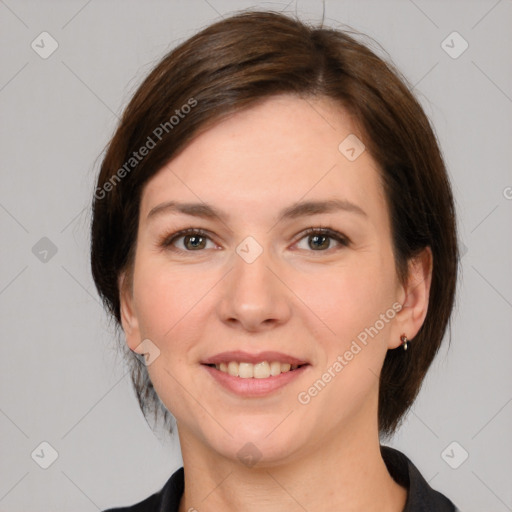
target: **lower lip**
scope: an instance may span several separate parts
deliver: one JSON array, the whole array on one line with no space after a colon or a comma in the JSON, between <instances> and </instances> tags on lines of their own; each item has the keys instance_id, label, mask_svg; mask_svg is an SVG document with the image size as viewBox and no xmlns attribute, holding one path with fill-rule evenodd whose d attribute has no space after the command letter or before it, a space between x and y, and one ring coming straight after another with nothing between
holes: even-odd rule
<instances>
[{"instance_id":1,"label":"lower lip","mask_svg":"<svg viewBox=\"0 0 512 512\"><path fill-rule=\"evenodd\" d=\"M218 383L228 390L238 395L246 397L259 397L267 395L281 388L300 377L308 367L310 365L305 365L290 371L266 378L243 378L231 376L230 374L218 370L214 367L202 365Z\"/></svg>"}]
</instances>

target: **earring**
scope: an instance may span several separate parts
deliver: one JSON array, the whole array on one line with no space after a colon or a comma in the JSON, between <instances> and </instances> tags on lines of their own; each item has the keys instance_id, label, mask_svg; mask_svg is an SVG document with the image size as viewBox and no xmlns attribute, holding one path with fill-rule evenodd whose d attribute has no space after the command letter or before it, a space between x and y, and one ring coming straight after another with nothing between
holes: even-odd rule
<instances>
[{"instance_id":1,"label":"earring","mask_svg":"<svg viewBox=\"0 0 512 512\"><path fill-rule=\"evenodd\" d=\"M407 344L409 340L405 334L404 334L400 336L401 341L404 348L404 351L407 350Z\"/></svg>"}]
</instances>

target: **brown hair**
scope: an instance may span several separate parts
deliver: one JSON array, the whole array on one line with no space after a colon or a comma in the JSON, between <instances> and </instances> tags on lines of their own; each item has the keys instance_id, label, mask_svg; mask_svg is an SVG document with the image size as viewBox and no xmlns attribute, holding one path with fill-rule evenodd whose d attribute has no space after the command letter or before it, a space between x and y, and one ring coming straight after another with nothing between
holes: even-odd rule
<instances>
[{"instance_id":1,"label":"brown hair","mask_svg":"<svg viewBox=\"0 0 512 512\"><path fill-rule=\"evenodd\" d=\"M384 436L393 434L418 394L424 377L440 346L453 308L459 259L454 204L448 176L432 127L406 81L396 69L346 31L310 26L284 15L272 12L247 11L212 24L167 54L143 82L126 108L102 163L93 200L91 263L93 278L106 307L120 326L120 304L118 278L122 271L131 269L136 239L140 201L143 187L153 175L180 152L195 137L229 114L246 108L273 95L285 93L335 99L358 121L368 151L380 166L390 215L397 273L402 280L407 276L407 261L429 246L433 254L433 271L428 310L424 323L408 351L388 350L380 377L378 413L379 433ZM138 400L144 414L153 409L156 419L160 411L167 421L171 418L154 390L143 362L128 349L127 355Z\"/></svg>"}]
</instances>

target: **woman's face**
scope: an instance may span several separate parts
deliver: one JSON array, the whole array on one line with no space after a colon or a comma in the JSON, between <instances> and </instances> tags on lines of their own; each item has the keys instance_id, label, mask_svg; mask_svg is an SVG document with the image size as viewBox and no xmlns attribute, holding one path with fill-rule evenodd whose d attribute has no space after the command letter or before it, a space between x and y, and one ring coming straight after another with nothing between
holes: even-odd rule
<instances>
[{"instance_id":1,"label":"woman's face","mask_svg":"<svg viewBox=\"0 0 512 512\"><path fill-rule=\"evenodd\" d=\"M387 350L400 346L400 334L416 335L405 308L397 313L407 297L395 271L387 206L376 163L354 137L358 133L345 109L327 99L303 100L290 95L276 96L219 124L195 139L187 148L149 181L142 195L132 288L122 293L123 324L129 346L139 352L149 352L148 371L158 395L177 420L182 446L198 446L214 455L272 464L300 457L334 443L377 433L378 378ZM174 235L188 228L190 233Z\"/></svg>"}]
</instances>

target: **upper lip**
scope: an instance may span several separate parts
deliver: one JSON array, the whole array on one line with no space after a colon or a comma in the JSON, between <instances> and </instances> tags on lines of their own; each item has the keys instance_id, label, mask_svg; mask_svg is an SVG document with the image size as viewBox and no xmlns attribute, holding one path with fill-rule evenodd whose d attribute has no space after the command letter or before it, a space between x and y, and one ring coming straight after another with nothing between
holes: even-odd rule
<instances>
[{"instance_id":1,"label":"upper lip","mask_svg":"<svg viewBox=\"0 0 512 512\"><path fill-rule=\"evenodd\" d=\"M202 361L202 364L208 365L213 364L228 363L232 361L239 362L245 362L255 364L265 361L270 362L288 363L298 365L308 364L307 361L279 352L271 351L267 351L255 353L252 354L244 351L230 351L226 352L223 352L210 357Z\"/></svg>"}]
</instances>

